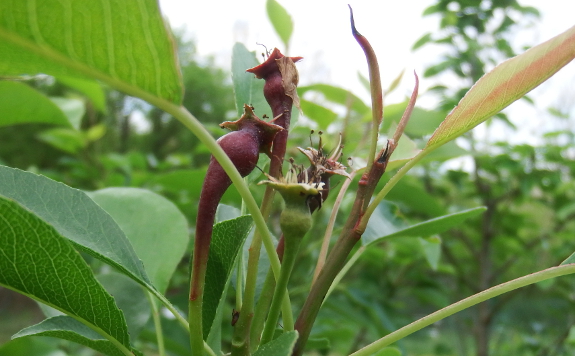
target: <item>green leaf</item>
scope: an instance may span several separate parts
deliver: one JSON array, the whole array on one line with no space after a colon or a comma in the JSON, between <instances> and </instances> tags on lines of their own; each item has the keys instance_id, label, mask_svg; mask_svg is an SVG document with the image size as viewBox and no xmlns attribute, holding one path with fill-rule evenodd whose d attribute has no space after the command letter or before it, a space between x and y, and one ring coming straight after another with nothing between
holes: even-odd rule
<instances>
[{"instance_id":1,"label":"green leaf","mask_svg":"<svg viewBox=\"0 0 575 356\"><path fill-rule=\"evenodd\" d=\"M60 350L57 343L59 341L55 339L36 338L28 339L19 338L8 342L0 346L0 355L5 356L20 356L24 355L43 356L60 356L65 354L58 353Z\"/></svg>"},{"instance_id":2,"label":"green leaf","mask_svg":"<svg viewBox=\"0 0 575 356\"><path fill-rule=\"evenodd\" d=\"M44 73L56 76L87 77L101 80L120 90L135 94L141 97L154 96L176 103L181 103L183 88L175 54L175 45L159 10L158 2L153 0L120 2L107 0L87 3L82 0L46 0L39 2L14 1L0 1L0 73L12 75Z\"/></svg>"},{"instance_id":3,"label":"green leaf","mask_svg":"<svg viewBox=\"0 0 575 356\"><path fill-rule=\"evenodd\" d=\"M203 307L203 333L205 338L216 331L221 325L211 325L214 319L218 310L223 308L225 301L225 292L230 282L235 260L242 247L251 228L253 219L249 216L242 216L235 219L223 221L214 226L207 267Z\"/></svg>"},{"instance_id":4,"label":"green leaf","mask_svg":"<svg viewBox=\"0 0 575 356\"><path fill-rule=\"evenodd\" d=\"M242 43L236 43L233 48L232 59L232 77L234 88L234 92L236 100L236 107L239 118L243 113L244 104L252 105L257 116L262 119L264 115L272 118L272 112L263 95L264 80L257 79L254 74L246 72L247 69L254 67L260 64L257 60L255 52L250 52Z\"/></svg>"},{"instance_id":5,"label":"green leaf","mask_svg":"<svg viewBox=\"0 0 575 356\"><path fill-rule=\"evenodd\" d=\"M59 76L55 79L63 84L69 87L74 89L83 94L90 100L96 109L105 114L107 113L106 100L104 90L101 84L95 81L82 79L73 77Z\"/></svg>"},{"instance_id":6,"label":"green leaf","mask_svg":"<svg viewBox=\"0 0 575 356\"><path fill-rule=\"evenodd\" d=\"M189 194L189 198L194 200L199 199L203 182L205 178L206 169L197 169L193 170L184 169L180 170L176 170L166 173L154 175L149 182L149 185L154 188L153 190L157 191L158 187L163 192L168 192L173 194L182 195L182 193ZM242 199L236 189L228 189L222 198L222 202L229 202L240 203ZM264 157L259 158L263 159Z\"/></svg>"},{"instance_id":7,"label":"green leaf","mask_svg":"<svg viewBox=\"0 0 575 356\"><path fill-rule=\"evenodd\" d=\"M150 191L136 188L108 188L87 194L111 216L125 234L144 266L146 273L157 290L163 293L167 288L170 279L186 250L189 238L186 218L182 214L175 205L163 197Z\"/></svg>"},{"instance_id":8,"label":"green leaf","mask_svg":"<svg viewBox=\"0 0 575 356\"><path fill-rule=\"evenodd\" d=\"M321 105L316 104L307 100L301 99L300 104L302 110L305 116L317 123L320 130L327 130L327 128L331 123L337 119L337 114Z\"/></svg>"},{"instance_id":9,"label":"green leaf","mask_svg":"<svg viewBox=\"0 0 575 356\"><path fill-rule=\"evenodd\" d=\"M433 270L437 270L441 253L441 240L438 235L425 238L419 238L420 245L421 245L425 256L427 261Z\"/></svg>"},{"instance_id":10,"label":"green leaf","mask_svg":"<svg viewBox=\"0 0 575 356\"><path fill-rule=\"evenodd\" d=\"M412 47L412 51L414 51L421 47L432 40L431 33L427 33L424 35L415 42Z\"/></svg>"},{"instance_id":11,"label":"green leaf","mask_svg":"<svg viewBox=\"0 0 575 356\"><path fill-rule=\"evenodd\" d=\"M310 86L298 87L298 94L302 97L307 91L315 91L324 95L327 100L347 107L349 105L351 109L361 114L371 112L371 109L363 101L346 89L326 84L315 84Z\"/></svg>"},{"instance_id":12,"label":"green leaf","mask_svg":"<svg viewBox=\"0 0 575 356\"><path fill-rule=\"evenodd\" d=\"M292 352L298 337L298 331L290 331L284 333L280 336L273 340L261 346L254 354L254 356L289 356Z\"/></svg>"},{"instance_id":13,"label":"green leaf","mask_svg":"<svg viewBox=\"0 0 575 356\"><path fill-rule=\"evenodd\" d=\"M130 337L135 341L151 315L151 309L148 298L145 291L142 286L127 276L113 271L95 276L100 283L101 283L108 293L114 297L117 305L122 311L125 317Z\"/></svg>"},{"instance_id":14,"label":"green leaf","mask_svg":"<svg viewBox=\"0 0 575 356\"><path fill-rule=\"evenodd\" d=\"M451 141L439 147L428 154L423 158L422 162L430 162L445 161L454 158L469 154L469 151L459 147L455 141Z\"/></svg>"},{"instance_id":15,"label":"green leaf","mask_svg":"<svg viewBox=\"0 0 575 356\"><path fill-rule=\"evenodd\" d=\"M372 355L375 356L402 356L402 354L401 350L396 347L386 347L374 354Z\"/></svg>"},{"instance_id":16,"label":"green leaf","mask_svg":"<svg viewBox=\"0 0 575 356\"><path fill-rule=\"evenodd\" d=\"M36 90L25 84L17 82L7 81L0 81L0 111L3 113L0 116L0 127L18 124L31 123L44 123L71 127L70 123L60 108L44 95Z\"/></svg>"},{"instance_id":17,"label":"green leaf","mask_svg":"<svg viewBox=\"0 0 575 356\"><path fill-rule=\"evenodd\" d=\"M59 107L61 111L65 114L71 126L78 130L80 129L81 121L85 113L85 105L83 100L74 98L67 98L53 97L49 99Z\"/></svg>"},{"instance_id":18,"label":"green leaf","mask_svg":"<svg viewBox=\"0 0 575 356\"><path fill-rule=\"evenodd\" d=\"M567 259L566 259L560 264L563 265L568 264L575 263L575 251L574 253L570 255Z\"/></svg>"},{"instance_id":19,"label":"green leaf","mask_svg":"<svg viewBox=\"0 0 575 356\"><path fill-rule=\"evenodd\" d=\"M24 329L12 336L12 340L28 336L45 336L54 337L71 341L84 345L104 354L111 356L124 356L126 355L109 341L85 325L71 317L67 316L57 316L45 320L37 324Z\"/></svg>"},{"instance_id":20,"label":"green leaf","mask_svg":"<svg viewBox=\"0 0 575 356\"><path fill-rule=\"evenodd\" d=\"M84 136L81 132L71 129L59 128L56 128L43 131L36 136L37 139L65 152L73 154L77 153L86 146L87 142Z\"/></svg>"},{"instance_id":21,"label":"green leaf","mask_svg":"<svg viewBox=\"0 0 575 356\"><path fill-rule=\"evenodd\" d=\"M115 267L141 284L151 285L143 266L125 235L111 216L107 213L83 192L39 175L0 165L0 195L16 201L44 221L54 227L56 231L71 241L77 248Z\"/></svg>"},{"instance_id":22,"label":"green leaf","mask_svg":"<svg viewBox=\"0 0 575 356\"><path fill-rule=\"evenodd\" d=\"M363 75L359 70L358 72L358 78L363 87L369 92L371 91L371 88L370 83L368 78Z\"/></svg>"},{"instance_id":23,"label":"green leaf","mask_svg":"<svg viewBox=\"0 0 575 356\"><path fill-rule=\"evenodd\" d=\"M394 161L406 161L410 159L420 152L420 149L418 149L416 143L412 140L406 135L403 135L399 141L397 146L392 154L390 163ZM390 129L387 134L388 137L392 137L397 127L394 123ZM387 169L388 171L395 168L393 164L389 165L388 163Z\"/></svg>"},{"instance_id":24,"label":"green leaf","mask_svg":"<svg viewBox=\"0 0 575 356\"><path fill-rule=\"evenodd\" d=\"M394 91L399 85L402 79L405 69L403 69L398 75L390 84L385 93L387 95Z\"/></svg>"},{"instance_id":25,"label":"green leaf","mask_svg":"<svg viewBox=\"0 0 575 356\"><path fill-rule=\"evenodd\" d=\"M120 348L129 349L130 344L127 326L122 311L118 309L113 298L105 290L95 278L91 270L67 239L60 235L57 230L14 201L0 196L0 284L51 306L72 316L76 319L96 330Z\"/></svg>"},{"instance_id":26,"label":"green leaf","mask_svg":"<svg viewBox=\"0 0 575 356\"><path fill-rule=\"evenodd\" d=\"M418 107L415 107L412 112L410 119L405 129L405 133L413 137L419 137L433 133L441 123L445 117L445 112L440 111L423 109ZM385 106L384 111L385 118L381 130L387 132L393 123L398 124L408 104L408 101L396 104L392 104Z\"/></svg>"},{"instance_id":27,"label":"green leaf","mask_svg":"<svg viewBox=\"0 0 575 356\"><path fill-rule=\"evenodd\" d=\"M575 26L563 33L539 45L532 48L520 55L502 63L481 78L463 98L455 108L445 119L427 143L426 149L433 149L461 135L486 120L524 95L547 79L572 60L575 56Z\"/></svg>"},{"instance_id":28,"label":"green leaf","mask_svg":"<svg viewBox=\"0 0 575 356\"><path fill-rule=\"evenodd\" d=\"M385 201L378 205L371 217L361 238L362 244L367 245L375 241L379 240L382 236L386 236L395 232L403 230L407 226L404 220L398 217L397 213L398 207L389 202Z\"/></svg>"},{"instance_id":29,"label":"green leaf","mask_svg":"<svg viewBox=\"0 0 575 356\"><path fill-rule=\"evenodd\" d=\"M441 205L439 200L425 191L420 181L413 177L408 176L400 180L388 194L385 199L404 204L412 211L426 214L429 216L437 216L446 214L445 208Z\"/></svg>"},{"instance_id":30,"label":"green leaf","mask_svg":"<svg viewBox=\"0 0 575 356\"><path fill-rule=\"evenodd\" d=\"M108 293L114 296L117 306L123 311L128 327L128 331L132 339L138 338L139 334L151 315L149 300L141 286L125 275L114 272L97 275L96 278L101 283ZM47 318L64 315L61 311L39 302L37 304Z\"/></svg>"},{"instance_id":31,"label":"green leaf","mask_svg":"<svg viewBox=\"0 0 575 356\"><path fill-rule=\"evenodd\" d=\"M307 342L306 341L305 349L306 351L317 350L324 350L322 351L329 350L331 347L331 343L329 339L325 337L321 337L323 338L309 338Z\"/></svg>"},{"instance_id":32,"label":"green leaf","mask_svg":"<svg viewBox=\"0 0 575 356\"><path fill-rule=\"evenodd\" d=\"M386 238L399 237L429 236L442 233L460 224L464 221L472 217L481 214L488 209L485 207L478 207L466 210L465 210L431 219L424 222L413 225L405 229L398 231L386 236Z\"/></svg>"},{"instance_id":33,"label":"green leaf","mask_svg":"<svg viewBox=\"0 0 575 356\"><path fill-rule=\"evenodd\" d=\"M419 223L409 226L402 226L394 222L387 216L387 221L386 225L382 225L381 221L378 225L372 225L371 219L368 224L366 231L362 237L362 241L364 245L376 243L385 238L406 237L426 237L442 233L460 224L465 220L484 212L486 209L484 206L474 208L442 216Z\"/></svg>"},{"instance_id":34,"label":"green leaf","mask_svg":"<svg viewBox=\"0 0 575 356\"><path fill-rule=\"evenodd\" d=\"M266 0L266 6L267 14L276 32L279 36L284 44L285 48L288 48L289 41L293 31L293 22L289 14L281 4L275 0Z\"/></svg>"}]
</instances>

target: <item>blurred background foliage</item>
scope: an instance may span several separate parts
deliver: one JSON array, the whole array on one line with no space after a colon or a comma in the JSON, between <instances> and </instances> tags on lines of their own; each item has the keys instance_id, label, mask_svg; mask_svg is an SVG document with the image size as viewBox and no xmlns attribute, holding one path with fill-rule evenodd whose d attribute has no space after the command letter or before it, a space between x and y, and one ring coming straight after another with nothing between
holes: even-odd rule
<instances>
[{"instance_id":1,"label":"blurred background foliage","mask_svg":"<svg viewBox=\"0 0 575 356\"><path fill-rule=\"evenodd\" d=\"M309 354L344 355L356 350L379 337L429 313L496 284L561 263L575 248L575 165L571 116L564 109L550 108L556 130L542 133L533 143L511 144L496 133L503 125L512 132L517 128L503 112L486 123L486 134L478 138L474 131L433 153L394 188L373 219L395 228L478 206L488 207L486 212L441 235L389 239L368 247L325 303L312 334ZM0 164L42 174L76 188L89 191L114 186L142 187L158 192L174 202L187 217L192 235L198 198L210 154L177 120L144 102L113 91L99 83L44 76L25 78L4 78L0 83ZM567 277L521 289L455 315L409 337L377 355L571 355L575 353L575 279ZM448 112L485 71L519 51L510 44L513 35L538 19L538 9L520 6L517 1L435 0L423 15L440 14L437 32L424 34L412 47L441 46L445 55L423 73L423 80L457 85L438 84L422 95L435 96L437 104L433 109L417 108L392 161L414 156ZM299 159L296 146L317 145L317 135L310 135L310 129L324 130L323 140L328 150L335 146L340 131L353 169L363 166L370 123L370 108L359 97L339 87L320 83L299 88L303 116L291 130L288 154ZM177 33L182 74L186 90L183 104L217 137L224 134L217 124L237 117L230 74L216 67L212 58L198 58L192 41L183 41L184 33ZM43 317L35 303L0 287L0 355L88 355L92 353L69 342L47 338L9 342L10 335ZM308 292L321 240L336 193L315 216L314 227L307 237L289 286L296 313ZM168 297L185 310L189 259L183 259L168 291ZM165 317L166 345L172 355L186 355L187 337ZM383 135L393 129L405 107L407 102L386 105ZM149 324L141 333L139 341L151 355L154 351L153 325ZM336 231L344 221L354 195L352 183L337 218ZM221 202L239 208L240 196L231 188ZM279 209L271 217L272 231L278 232ZM225 318L223 332L231 335L230 318ZM252 185L257 199L262 193L262 188ZM260 172L256 172L249 179L257 182ZM332 185L339 190L342 180ZM230 297L229 316L234 304Z\"/></svg>"}]
</instances>

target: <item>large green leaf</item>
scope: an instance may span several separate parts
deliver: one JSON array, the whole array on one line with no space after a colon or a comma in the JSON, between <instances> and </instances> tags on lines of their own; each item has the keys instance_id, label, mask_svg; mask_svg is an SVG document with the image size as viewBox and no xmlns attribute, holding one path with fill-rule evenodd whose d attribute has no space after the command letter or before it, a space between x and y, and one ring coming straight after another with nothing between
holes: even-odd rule
<instances>
[{"instance_id":1,"label":"large green leaf","mask_svg":"<svg viewBox=\"0 0 575 356\"><path fill-rule=\"evenodd\" d=\"M69 122L64 114L55 103L39 92L25 84L17 82L7 81L0 81L0 127L5 126L26 123L44 123L67 126L71 126Z\"/></svg>"},{"instance_id":2,"label":"large green leaf","mask_svg":"<svg viewBox=\"0 0 575 356\"><path fill-rule=\"evenodd\" d=\"M117 307L113 298L105 290L95 278L90 268L72 246L67 239L60 235L57 230L11 199L0 197L0 284L51 306L70 315L104 336L118 347L125 350L130 348L130 344L127 326L122 311Z\"/></svg>"},{"instance_id":3,"label":"large green leaf","mask_svg":"<svg viewBox=\"0 0 575 356\"><path fill-rule=\"evenodd\" d=\"M24 329L12 336L12 340L28 336L49 336L72 341L83 345L89 347L106 355L113 356L125 356L125 354L121 351L108 340L83 324L71 317L67 316L57 316L45 320L37 324Z\"/></svg>"},{"instance_id":4,"label":"large green leaf","mask_svg":"<svg viewBox=\"0 0 575 356\"><path fill-rule=\"evenodd\" d=\"M298 337L298 332L296 331L284 332L281 336L261 346L254 354L254 356L289 356L292 352Z\"/></svg>"},{"instance_id":5,"label":"large green leaf","mask_svg":"<svg viewBox=\"0 0 575 356\"><path fill-rule=\"evenodd\" d=\"M426 147L432 149L456 138L486 120L524 95L547 79L572 60L575 56L575 26L563 33L539 45L532 48L520 55L502 63L481 78L463 98L455 108L445 119L429 140Z\"/></svg>"},{"instance_id":6,"label":"large green leaf","mask_svg":"<svg viewBox=\"0 0 575 356\"><path fill-rule=\"evenodd\" d=\"M254 74L246 72L247 69L254 67L260 64L257 59L255 52L250 52L242 43L236 43L233 48L232 59L232 77L234 88L234 92L236 100L236 107L239 118L243 113L244 104L252 105L257 116L261 118L265 115L272 118L272 112L263 95L264 80L256 78Z\"/></svg>"},{"instance_id":7,"label":"large green leaf","mask_svg":"<svg viewBox=\"0 0 575 356\"><path fill-rule=\"evenodd\" d=\"M222 309L225 302L225 292L230 282L235 260L243 245L250 230L252 223L252 218L249 216L242 216L234 219L221 222L215 225L213 231L206 274L206 279L204 295L203 310L203 333L206 338L220 327L220 325L212 325L218 311Z\"/></svg>"},{"instance_id":8,"label":"large green leaf","mask_svg":"<svg viewBox=\"0 0 575 356\"><path fill-rule=\"evenodd\" d=\"M266 6L267 14L275 30L281 39L287 49L289 41L293 31L293 22L289 14L282 5L275 0L266 0Z\"/></svg>"},{"instance_id":9,"label":"large green leaf","mask_svg":"<svg viewBox=\"0 0 575 356\"><path fill-rule=\"evenodd\" d=\"M189 238L186 219L173 203L159 195L147 190L134 188L108 188L88 194L88 195L114 219L129 240L137 255L142 261L147 274L158 291L163 293L167 288L170 279L178 264L185 253Z\"/></svg>"},{"instance_id":10,"label":"large green leaf","mask_svg":"<svg viewBox=\"0 0 575 356\"><path fill-rule=\"evenodd\" d=\"M38 1L3 0L0 5L0 73L14 75L44 73L57 76L86 77L98 79L108 83L118 89L144 97L149 94L176 103L180 103L183 89L175 55L175 46L168 29L159 11L158 2L154 0L124 1L43 0Z\"/></svg>"},{"instance_id":11,"label":"large green leaf","mask_svg":"<svg viewBox=\"0 0 575 356\"><path fill-rule=\"evenodd\" d=\"M142 264L124 233L113 219L108 214L83 192L42 176L12 168L0 166L0 195L14 200L23 206L44 221L54 227L56 231L74 243L76 247L113 266L142 284L151 284Z\"/></svg>"}]
</instances>

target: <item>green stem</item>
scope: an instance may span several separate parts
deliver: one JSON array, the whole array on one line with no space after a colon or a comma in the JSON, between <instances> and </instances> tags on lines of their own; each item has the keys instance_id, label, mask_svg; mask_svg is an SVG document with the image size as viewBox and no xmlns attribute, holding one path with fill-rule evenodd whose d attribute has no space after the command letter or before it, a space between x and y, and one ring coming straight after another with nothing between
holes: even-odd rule
<instances>
[{"instance_id":1,"label":"green stem","mask_svg":"<svg viewBox=\"0 0 575 356\"><path fill-rule=\"evenodd\" d=\"M288 236L284 230L285 242L285 247L280 276L276 284L274 293L268 316L261 339L261 344L263 345L272 340L279 318L281 306L287 294L286 290L289 279L295 263L301 240L303 236ZM293 320L292 322L292 331L293 329Z\"/></svg>"},{"instance_id":2,"label":"green stem","mask_svg":"<svg viewBox=\"0 0 575 356\"><path fill-rule=\"evenodd\" d=\"M237 322L235 326L234 333L232 340L232 356L249 355L249 333L252 320L255 300L255 293L257 280L258 264L259 256L261 248L261 238L257 231L254 235L252 242L248 251L248 262L246 274L246 279L243 305Z\"/></svg>"},{"instance_id":3,"label":"green stem","mask_svg":"<svg viewBox=\"0 0 575 356\"><path fill-rule=\"evenodd\" d=\"M200 297L194 300L189 300L188 311L188 322L190 334L190 344L193 356L203 356L203 345L204 341L203 334L203 323L198 322L202 317L202 298Z\"/></svg>"},{"instance_id":4,"label":"green stem","mask_svg":"<svg viewBox=\"0 0 575 356\"><path fill-rule=\"evenodd\" d=\"M175 307L165 296L153 288L154 287L147 286L146 287L148 290L153 295L173 314L176 319L185 330L189 333L190 331L189 323ZM203 345L204 352L207 352L211 356L216 356L215 352L214 352L206 342L204 342Z\"/></svg>"},{"instance_id":5,"label":"green stem","mask_svg":"<svg viewBox=\"0 0 575 356\"><path fill-rule=\"evenodd\" d=\"M550 268L525 276L513 280L488 289L460 301L418 320L380 339L350 355L351 356L368 356L373 354L385 347L425 327L456 313L487 300L516 289L545 280L569 274L575 273L575 264L569 264Z\"/></svg>"},{"instance_id":6,"label":"green stem","mask_svg":"<svg viewBox=\"0 0 575 356\"><path fill-rule=\"evenodd\" d=\"M152 315L155 327L156 336L158 345L158 352L159 356L165 356L165 351L163 335L161 323L161 319L159 313L159 311L156 300L153 297L152 293L146 291L146 295L149 301L152 308Z\"/></svg>"},{"instance_id":7,"label":"green stem","mask_svg":"<svg viewBox=\"0 0 575 356\"><path fill-rule=\"evenodd\" d=\"M311 227L312 222L311 213L307 201L307 195L301 191L301 186L285 184L281 184L273 187L281 193L285 203L280 219L280 225L284 238L284 249L280 276L277 280L274 294L267 321L261 339L261 344L263 345L272 340L276 326L278 322L281 306L287 294L287 286L297 255L301 241Z\"/></svg>"},{"instance_id":8,"label":"green stem","mask_svg":"<svg viewBox=\"0 0 575 356\"><path fill-rule=\"evenodd\" d=\"M273 297L276 283L274 276L270 269L267 274L256 306L252 323L250 335L250 349L252 353L258 349L266 318L268 314ZM282 302L282 319L285 332L286 331L294 331L294 321L287 290Z\"/></svg>"},{"instance_id":9,"label":"green stem","mask_svg":"<svg viewBox=\"0 0 575 356\"><path fill-rule=\"evenodd\" d=\"M353 255L344 266L337 275L330 286L322 303L324 303L345 275L351 268L363 253L367 247L361 246Z\"/></svg>"},{"instance_id":10,"label":"green stem","mask_svg":"<svg viewBox=\"0 0 575 356\"><path fill-rule=\"evenodd\" d=\"M237 265L236 286L236 308L235 306L236 311L240 311L242 307L243 297L243 281L244 277L243 270L243 243L238 257Z\"/></svg>"},{"instance_id":11,"label":"green stem","mask_svg":"<svg viewBox=\"0 0 575 356\"><path fill-rule=\"evenodd\" d=\"M275 288L275 279L270 269L266 276L255 310L250 333L250 350L252 353L256 351L258 347L265 322L273 297L273 293Z\"/></svg>"},{"instance_id":12,"label":"green stem","mask_svg":"<svg viewBox=\"0 0 575 356\"><path fill-rule=\"evenodd\" d=\"M254 317L255 297L257 281L259 256L262 243L262 238L256 230L249 249L244 296L242 308L238 321L235 326L232 342L232 355L249 355L250 332L252 319ZM281 265L273 243L270 236L269 241L263 240L266 251L270 259L271 269L276 280L279 279ZM269 216L275 192L271 187L267 187L265 192L260 212L262 216ZM288 296L282 310L285 315L292 315L291 306Z\"/></svg>"}]
</instances>

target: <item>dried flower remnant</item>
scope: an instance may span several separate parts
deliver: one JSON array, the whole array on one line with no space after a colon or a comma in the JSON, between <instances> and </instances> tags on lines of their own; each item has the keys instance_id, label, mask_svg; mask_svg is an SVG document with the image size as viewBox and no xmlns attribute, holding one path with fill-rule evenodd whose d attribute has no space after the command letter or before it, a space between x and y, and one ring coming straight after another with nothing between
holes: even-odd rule
<instances>
[{"instance_id":1,"label":"dried flower remnant","mask_svg":"<svg viewBox=\"0 0 575 356\"><path fill-rule=\"evenodd\" d=\"M310 201L310 210L312 212L321 207L322 203L327 199L330 187L330 178L334 175L339 175L347 177L349 180L350 176L346 171L346 166L339 162L343 152L342 135L339 135L339 141L336 147L329 156L325 154L322 137L321 138L322 133L320 130L318 149L311 147L304 149L298 146L298 150L304 154L309 160L311 164L308 170L308 175L316 175L320 177L320 181L324 184L321 193L314 199Z\"/></svg>"}]
</instances>

